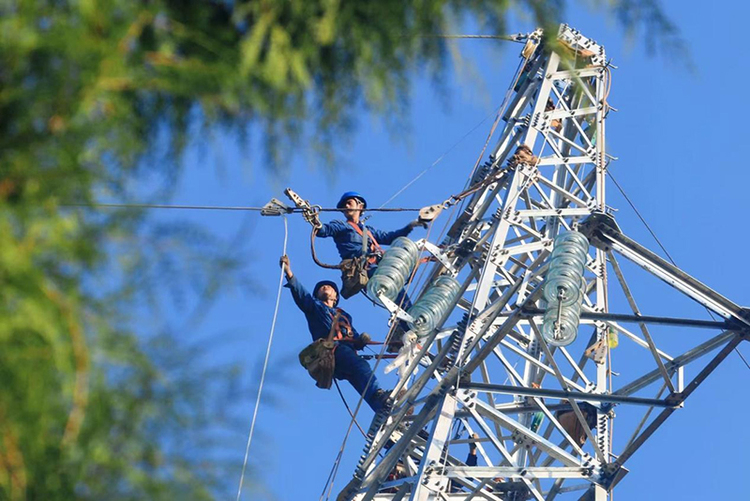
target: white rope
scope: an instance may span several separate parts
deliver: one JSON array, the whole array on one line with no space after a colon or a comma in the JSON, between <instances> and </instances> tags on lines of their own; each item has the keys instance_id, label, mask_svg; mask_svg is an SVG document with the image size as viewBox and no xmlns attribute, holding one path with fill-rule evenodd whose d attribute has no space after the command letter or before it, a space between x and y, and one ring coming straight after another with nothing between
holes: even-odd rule
<instances>
[{"instance_id":1,"label":"white rope","mask_svg":"<svg viewBox=\"0 0 750 501\"><path fill-rule=\"evenodd\" d=\"M274 334L277 317L282 289L285 268L282 265L279 281L277 296L269 338L258 391L249 434L247 442L237 496L237 501L240 500L249 454L250 447L257 416L268 363ZM284 239L282 255L286 255L286 251L288 238L288 228L286 215L284 217Z\"/></svg>"}]
</instances>

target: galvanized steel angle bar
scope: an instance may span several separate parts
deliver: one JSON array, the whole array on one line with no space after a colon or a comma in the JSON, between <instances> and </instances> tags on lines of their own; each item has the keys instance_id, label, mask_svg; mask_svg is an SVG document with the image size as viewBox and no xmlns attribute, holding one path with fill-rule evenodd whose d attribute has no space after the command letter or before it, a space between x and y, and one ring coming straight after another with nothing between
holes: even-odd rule
<instances>
[{"instance_id":1,"label":"galvanized steel angle bar","mask_svg":"<svg viewBox=\"0 0 750 501\"><path fill-rule=\"evenodd\" d=\"M434 374L442 360L451 348L450 344L446 343L442 350L434 358L428 369L423 372L417 379L413 385L407 390L401 399L404 403L395 415L390 416L389 420L386 424L377 434L371 445L368 453L362 462L361 468L366 472L375 461L379 453L383 448L388 440L398 428L401 422L408 412L409 404L413 404L419 394ZM394 390L396 394L402 389L408 380L408 377L403 377ZM426 422L427 418L423 413L431 412L426 403L418 415L422 419ZM427 351L429 344L425 344L420 351L420 359ZM383 460L394 453L395 446L394 445ZM415 369L412 366L408 375Z\"/></svg>"},{"instance_id":2,"label":"galvanized steel angle bar","mask_svg":"<svg viewBox=\"0 0 750 501\"><path fill-rule=\"evenodd\" d=\"M465 363L464 368L470 372L474 371L478 364L477 359L481 360L487 357L491 352L500 342L513 328L518 320L520 320L522 308L516 308L508 317L507 321L494 333L491 336L481 348L474 360L469 360L457 359L458 363ZM501 298L491 305L494 307L492 316L485 319L483 330L487 330L520 287L522 283L518 281L506 290ZM540 256L535 262L530 265L530 269L537 269L534 273L538 275L546 271L546 266L540 266L543 257ZM541 294L541 287L536 287L529 295L526 299L523 306L527 304L533 304L537 296ZM473 345L468 348L467 353L471 353L475 345L479 342L480 336L473 340Z\"/></svg>"},{"instance_id":3,"label":"galvanized steel angle bar","mask_svg":"<svg viewBox=\"0 0 750 501\"><path fill-rule=\"evenodd\" d=\"M594 77L601 78L603 75L603 66L594 66L594 67L569 70L558 70L557 72L550 74L550 77L555 80L568 80L572 79Z\"/></svg>"},{"instance_id":4,"label":"galvanized steel angle bar","mask_svg":"<svg viewBox=\"0 0 750 501\"><path fill-rule=\"evenodd\" d=\"M607 326L614 329L641 347L645 349L649 349L648 343L639 336L628 329L624 327L619 323L614 321L602 320ZM657 349L657 352L660 357L666 360L671 360L674 358L667 353Z\"/></svg>"},{"instance_id":5,"label":"galvanized steel angle bar","mask_svg":"<svg viewBox=\"0 0 750 501\"><path fill-rule=\"evenodd\" d=\"M534 444L538 448L542 450L565 466L574 467L578 467L582 466L581 461L556 445L512 419L506 416L484 402L480 399L476 399L473 409L480 415L497 422L504 428L522 435ZM509 461L511 465L514 463Z\"/></svg>"},{"instance_id":6,"label":"galvanized steel angle bar","mask_svg":"<svg viewBox=\"0 0 750 501\"><path fill-rule=\"evenodd\" d=\"M594 198L587 188L585 184L580 180L576 172L567 164L563 163L564 168L570 177L570 181L574 182L577 186L579 191L575 193L584 192L586 200L590 200ZM569 185L566 188L570 193L573 186Z\"/></svg>"},{"instance_id":7,"label":"galvanized steel angle bar","mask_svg":"<svg viewBox=\"0 0 750 501\"><path fill-rule=\"evenodd\" d=\"M490 377L486 362L483 362L480 367L480 371L482 378L484 382L489 383L490 381ZM488 393L487 397L488 401L493 407L495 406L494 395ZM498 436L502 435L502 430L496 423L495 427L495 431ZM470 402L470 399L476 397L476 394L468 393L469 399L464 401L466 403Z\"/></svg>"},{"instance_id":8,"label":"galvanized steel angle bar","mask_svg":"<svg viewBox=\"0 0 750 501\"><path fill-rule=\"evenodd\" d=\"M512 455L499 440L498 438L493 435L490 428L477 410L477 409L483 406L490 407L480 400L476 400L476 404L468 408L477 423L490 440L491 442L504 458L504 462L512 466L517 466L514 461ZM536 488L528 479L523 478L522 480L531 493L536 499L543 500L543 498ZM493 412L497 412L492 409ZM497 422L502 423L499 420Z\"/></svg>"},{"instance_id":9,"label":"galvanized steel angle bar","mask_svg":"<svg viewBox=\"0 0 750 501\"><path fill-rule=\"evenodd\" d=\"M578 455L584 456L585 454L578 444L573 439L550 411L541 398L533 397L532 400L538 405L540 409L565 440ZM536 460L532 457L530 462L534 463ZM572 401L570 405L573 405Z\"/></svg>"},{"instance_id":10,"label":"galvanized steel angle bar","mask_svg":"<svg viewBox=\"0 0 750 501\"><path fill-rule=\"evenodd\" d=\"M507 359L499 348L500 347L496 347L493 352L505 369L509 379L514 386L522 386L523 382L523 377L516 371L514 366Z\"/></svg>"},{"instance_id":11,"label":"galvanized steel angle bar","mask_svg":"<svg viewBox=\"0 0 750 501\"><path fill-rule=\"evenodd\" d=\"M741 335L735 334L722 349L701 371L687 386L683 392L670 395L677 401L682 402L690 396L697 388L736 347L742 340ZM624 450L620 454L614 463L619 469L664 422L676 409L675 407L664 409L637 438Z\"/></svg>"},{"instance_id":12,"label":"galvanized steel angle bar","mask_svg":"<svg viewBox=\"0 0 750 501\"><path fill-rule=\"evenodd\" d=\"M536 240L516 246L506 247L499 249L499 253L503 255L516 255L529 254L533 252L537 252L543 250L549 250L552 245L552 241L549 239L543 239L539 240Z\"/></svg>"},{"instance_id":13,"label":"galvanized steel angle bar","mask_svg":"<svg viewBox=\"0 0 750 501\"><path fill-rule=\"evenodd\" d=\"M533 102L534 96L542 81L542 76L538 73L547 60L545 56L538 56L532 64L528 64L528 70L521 69L521 74L527 73L528 77L521 85L504 113L503 118L505 121L509 121L514 117L519 116L520 112L526 108L530 102Z\"/></svg>"},{"instance_id":14,"label":"galvanized steel angle bar","mask_svg":"<svg viewBox=\"0 0 750 501\"><path fill-rule=\"evenodd\" d=\"M566 119L571 119L582 116L595 114L599 111L599 107L595 106L581 107L572 109L567 106L567 104L564 104L562 109L557 109L550 111L546 111L545 114L551 119L557 119L561 118ZM554 89L556 94L558 89ZM565 103L563 99L561 102Z\"/></svg>"},{"instance_id":15,"label":"galvanized steel angle bar","mask_svg":"<svg viewBox=\"0 0 750 501\"><path fill-rule=\"evenodd\" d=\"M606 464L608 461L604 453L600 448L588 425L586 420L577 402L573 399L568 399L588 440L591 444L601 464ZM548 346L546 341L532 319L531 326L535 333L539 343L547 358L562 389L568 391L570 390ZM582 455L582 451L572 442L571 443ZM571 438L565 434L566 440Z\"/></svg>"},{"instance_id":16,"label":"galvanized steel angle bar","mask_svg":"<svg viewBox=\"0 0 750 501\"><path fill-rule=\"evenodd\" d=\"M591 468L585 467L518 467L496 466L468 467L470 466L451 466L446 468L445 476L449 478L468 477L473 477L479 479L491 479L499 477L510 478L525 478L530 480L536 478L554 478L585 479L589 477L591 473Z\"/></svg>"},{"instance_id":17,"label":"galvanized steel angle bar","mask_svg":"<svg viewBox=\"0 0 750 501\"><path fill-rule=\"evenodd\" d=\"M733 331L725 331L714 337L676 357L665 365L667 370L671 371L683 366L697 359L733 338L738 334ZM628 384L613 392L613 395L630 395L651 384L661 378L661 373L657 368L640 377Z\"/></svg>"},{"instance_id":18,"label":"galvanized steel angle bar","mask_svg":"<svg viewBox=\"0 0 750 501\"><path fill-rule=\"evenodd\" d=\"M658 368L664 378L666 384L671 392L675 392L675 388L658 352L655 344L645 323L639 322L639 326ZM609 252L609 260L624 294L635 316L640 315L640 311L637 305L620 267L613 253Z\"/></svg>"},{"instance_id":19,"label":"galvanized steel angle bar","mask_svg":"<svg viewBox=\"0 0 750 501\"><path fill-rule=\"evenodd\" d=\"M493 165L499 165L506 160L512 149L517 146L523 133L525 132L526 126L514 119L509 120L498 141L490 157L492 160Z\"/></svg>"},{"instance_id":20,"label":"galvanized steel angle bar","mask_svg":"<svg viewBox=\"0 0 750 501\"><path fill-rule=\"evenodd\" d=\"M695 289L663 268L656 266L653 262L623 246L618 242L612 242L612 249L616 251L645 270L653 274L668 284L702 305L712 310L725 318L738 318L734 314L731 308L727 308L718 302ZM742 320L745 323L749 322L746 318Z\"/></svg>"},{"instance_id":21,"label":"galvanized steel angle bar","mask_svg":"<svg viewBox=\"0 0 750 501\"><path fill-rule=\"evenodd\" d=\"M745 326L750 326L750 312L723 296L677 267L625 235L611 226L612 217L602 214L596 214L596 218L592 222L588 229L600 246L608 247L615 251L699 303L713 310L724 317L733 319Z\"/></svg>"},{"instance_id":22,"label":"galvanized steel angle bar","mask_svg":"<svg viewBox=\"0 0 750 501\"><path fill-rule=\"evenodd\" d=\"M590 157L589 153L592 146L585 147L576 143L576 142L562 134L557 132L552 129L550 129L543 132L546 142L559 158L563 158L570 155L564 154L558 147L552 139L557 139L572 148L580 152L584 155L588 155L592 164L594 163L594 159Z\"/></svg>"},{"instance_id":23,"label":"galvanized steel angle bar","mask_svg":"<svg viewBox=\"0 0 750 501\"><path fill-rule=\"evenodd\" d=\"M415 484L410 497L410 501L421 501L427 498L427 489L433 491L440 490L446 487L445 483L441 481L442 474L436 475L437 479L435 483L434 487L426 487L428 469L435 467L440 467L443 462L441 456L446 448L448 440L448 436L455 412L457 404L456 400L452 396L445 394L438 406L437 415L428 438L417 476L421 481Z\"/></svg>"},{"instance_id":24,"label":"galvanized steel angle bar","mask_svg":"<svg viewBox=\"0 0 750 501\"><path fill-rule=\"evenodd\" d=\"M537 164L537 167L552 165L555 165L561 163L568 165L593 164L592 158L587 155L577 156L565 155L560 157L556 156L544 156L540 158Z\"/></svg>"},{"instance_id":25,"label":"galvanized steel angle bar","mask_svg":"<svg viewBox=\"0 0 750 501\"><path fill-rule=\"evenodd\" d=\"M517 216L516 211L511 211L509 210L504 212L504 216L507 221L511 225L517 230L522 230L537 239L542 240L544 239L544 235L543 235L526 224L521 222L521 218Z\"/></svg>"},{"instance_id":26,"label":"galvanized steel angle bar","mask_svg":"<svg viewBox=\"0 0 750 501\"><path fill-rule=\"evenodd\" d=\"M501 345L512 351L522 357L530 363L541 369L546 373L554 375L555 374L554 369L540 360L533 357L521 349L504 339L501 343ZM564 376L565 383L570 387L566 389L574 388L578 391L584 392L587 390Z\"/></svg>"},{"instance_id":27,"label":"galvanized steel angle bar","mask_svg":"<svg viewBox=\"0 0 750 501\"><path fill-rule=\"evenodd\" d=\"M587 208L589 207L589 203L575 195L571 192L555 184L544 177L540 176L534 183L538 190L542 191L538 185L541 183L552 191L556 192L566 198L569 203L574 203L580 207Z\"/></svg>"},{"instance_id":28,"label":"galvanized steel angle bar","mask_svg":"<svg viewBox=\"0 0 750 501\"><path fill-rule=\"evenodd\" d=\"M651 414L655 408L654 406L650 406L646 411L640 422L638 424L632 434L630 439L626 443L625 447L622 449L624 450L628 449L631 444L636 440L641 430L647 421ZM657 393L655 398L660 399L663 393L667 389L666 384L663 384L660 389Z\"/></svg>"},{"instance_id":29,"label":"galvanized steel angle bar","mask_svg":"<svg viewBox=\"0 0 750 501\"><path fill-rule=\"evenodd\" d=\"M442 395L455 379L457 372L454 368L453 377L444 379L437 388L432 391L419 412L413 419L411 426L403 432L401 437L387 452L380 462L371 471L369 468L384 444L379 444L379 447L372 447L368 456L362 465L362 469L367 470L367 474L363 480L360 489L367 489L362 501L368 501L377 493L380 484L397 463L398 459L402 457L416 435L434 415L436 408L442 400ZM400 419L388 427L384 435L389 437L400 423ZM402 418L406 411L404 408L400 413Z\"/></svg>"},{"instance_id":30,"label":"galvanized steel angle bar","mask_svg":"<svg viewBox=\"0 0 750 501\"><path fill-rule=\"evenodd\" d=\"M575 373L573 377L579 377L583 382L588 389L593 383L591 383L583 371L581 366L575 362L565 347L558 347L558 351L562 353L564 357L568 362L573 369ZM584 365L588 358L584 356L583 359ZM574 378L569 381L574 382Z\"/></svg>"},{"instance_id":31,"label":"galvanized steel angle bar","mask_svg":"<svg viewBox=\"0 0 750 501\"><path fill-rule=\"evenodd\" d=\"M567 217L586 216L590 214L591 210L587 208L551 208L547 209L540 209L520 210L515 213L522 218L541 218L554 216L559 217Z\"/></svg>"}]
</instances>

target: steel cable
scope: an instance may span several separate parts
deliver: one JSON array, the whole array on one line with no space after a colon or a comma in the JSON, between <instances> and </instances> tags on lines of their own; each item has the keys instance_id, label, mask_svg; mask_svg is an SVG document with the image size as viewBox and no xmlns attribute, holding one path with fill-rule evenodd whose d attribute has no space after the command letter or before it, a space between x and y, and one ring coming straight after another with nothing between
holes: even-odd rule
<instances>
[{"instance_id":1,"label":"steel cable","mask_svg":"<svg viewBox=\"0 0 750 501\"><path fill-rule=\"evenodd\" d=\"M250 447L253 435L260 403L267 368L277 319L285 270L282 265L280 275L278 289L273 317L263 366L257 396L246 447L236 501L240 500L249 454ZM284 217L284 239L282 255L286 255L286 251L288 239L288 227L286 215Z\"/></svg>"}]
</instances>

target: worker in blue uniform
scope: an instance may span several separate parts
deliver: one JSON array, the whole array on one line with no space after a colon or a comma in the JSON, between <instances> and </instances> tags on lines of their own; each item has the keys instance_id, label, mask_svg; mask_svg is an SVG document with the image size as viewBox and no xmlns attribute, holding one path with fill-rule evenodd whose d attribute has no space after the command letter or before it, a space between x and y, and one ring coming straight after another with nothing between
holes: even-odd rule
<instances>
[{"instance_id":1,"label":"worker in blue uniform","mask_svg":"<svg viewBox=\"0 0 750 501\"><path fill-rule=\"evenodd\" d=\"M427 224L419 219L412 221L402 228L388 232L379 230L365 225L360 221L363 213L367 207L367 202L361 194L350 190L342 195L336 207L341 210L345 217L346 221L334 220L321 226L317 231L316 236L320 238L333 238L340 256L342 260L363 256L363 236L366 230L368 239L368 246L367 253L372 255L374 264L382 253L381 245L390 245L396 238L409 235L414 228L421 226L426 228ZM375 266L370 265L369 269L374 271Z\"/></svg>"},{"instance_id":2,"label":"worker in blue uniform","mask_svg":"<svg viewBox=\"0 0 750 501\"><path fill-rule=\"evenodd\" d=\"M345 217L345 221L335 220L321 226L315 235L320 238L333 238L342 261L342 286L341 295L345 298L351 297L364 287L367 281L375 272L379 261L383 254L381 245L390 245L396 238L409 235L416 226L427 227L427 223L419 219L412 221L402 228L387 232L366 225L360 220L367 205L366 199L358 192L350 191L342 195L336 207L341 210ZM408 326L404 321L400 321L388 344L388 351L397 351L403 333L408 330ZM405 290L401 290L394 301L406 310L412 306ZM366 238L366 250L362 241Z\"/></svg>"},{"instance_id":3,"label":"worker in blue uniform","mask_svg":"<svg viewBox=\"0 0 750 501\"><path fill-rule=\"evenodd\" d=\"M363 349L371 338L365 333L359 334L352 324L352 318L348 313L337 307L339 299L338 288L334 282L322 281L317 283L311 295L293 274L288 256L282 256L280 262L287 280L285 287L289 288L296 304L305 315L313 342L331 337L333 342L333 353L335 361L332 377L338 380L347 380L364 399L373 411L377 412L384 406L389 394L381 389L368 363L355 352ZM319 383L318 387L326 387Z\"/></svg>"}]
</instances>

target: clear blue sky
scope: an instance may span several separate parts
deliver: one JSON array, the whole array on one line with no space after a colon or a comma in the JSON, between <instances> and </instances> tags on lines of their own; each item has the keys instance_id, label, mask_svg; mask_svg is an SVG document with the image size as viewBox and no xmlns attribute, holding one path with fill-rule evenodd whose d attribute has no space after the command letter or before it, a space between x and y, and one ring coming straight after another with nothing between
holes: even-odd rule
<instances>
[{"instance_id":1,"label":"clear blue sky","mask_svg":"<svg viewBox=\"0 0 750 501\"><path fill-rule=\"evenodd\" d=\"M620 158L610 169L681 267L740 304L750 304L750 277L743 250L749 243L744 221L750 172L741 157L749 105L741 90L748 75L745 32L750 10L744 2L671 2L665 8L687 40L697 72L692 74L667 55L647 56L641 38L627 42L615 21L581 8L570 9L565 21L605 46L615 65L610 103L620 112L610 114L607 124L607 151ZM363 112L352 142L340 146L341 161L331 176L309 159L311 152L299 151L283 178L270 176L258 155L247 157L234 145L219 138L200 154L191 151L175 203L260 206L273 197L283 199L283 187L290 186L314 203L332 207L343 190L363 191L372 206L379 205L458 142L440 163L389 205L412 207L436 203L461 190L488 133L491 117L459 143L465 134L489 116L500 103L518 62L519 45L492 41L460 41L455 43L473 69L450 72L448 101L436 95L430 83L415 76L409 131L389 131L386 125ZM631 472L615 491L615 499L740 499L747 495L740 481L750 463L745 451L750 443L750 430L743 420L750 410L748 384L750 372L734 353L627 464ZM335 391L318 390L296 361L297 353L310 341L304 318L284 290L271 360L271 369L250 458L256 487L245 488L245 500L317 500L341 443L349 418ZM183 218L206 224L219 234L230 238L248 216L254 229L245 245L249 269L262 290L252 295L238 290L216 303L204 322L182 335L186 342L215 339L214 363L241 363L248 386L255 387L270 327L278 279L283 233L282 220L232 212L158 213L163 219ZM706 317L706 313L637 272L630 279L643 313ZM289 217L289 252L296 275L310 287L318 280L336 276L313 265L309 252L309 226L298 216ZM624 232L657 252L657 246L611 183L607 203L619 210L616 217ZM354 317L356 326L380 339L386 331L386 316L359 297L342 304ZM654 329L657 345L678 348L696 345L710 334L695 330ZM349 479L362 450L363 438L356 432L351 435L334 490L334 496ZM386 229L400 227L410 219L406 214L374 214L370 224ZM237 462L236 474L225 481L236 487L244 449L244 436L228 454ZM614 371L639 371L614 350ZM335 262L332 241L322 241L318 247L325 261ZM527 32L534 26L514 19L508 32ZM249 425L255 395L248 395L243 407ZM618 434L615 420L615 451L630 437ZM362 409L361 423L365 428L372 418L369 409ZM356 394L343 383L346 398L353 404ZM394 383L379 373L385 387ZM746 342L739 348L750 357Z\"/></svg>"}]
</instances>

